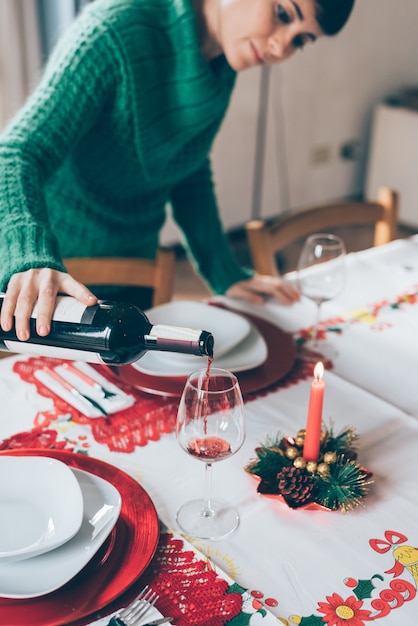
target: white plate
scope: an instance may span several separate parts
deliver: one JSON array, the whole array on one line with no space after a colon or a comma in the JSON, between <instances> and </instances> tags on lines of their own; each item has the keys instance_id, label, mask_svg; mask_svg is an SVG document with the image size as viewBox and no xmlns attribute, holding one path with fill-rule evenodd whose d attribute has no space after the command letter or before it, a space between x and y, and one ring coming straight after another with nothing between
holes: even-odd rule
<instances>
[{"instance_id":1,"label":"white plate","mask_svg":"<svg viewBox=\"0 0 418 626\"><path fill-rule=\"evenodd\" d=\"M193 301L174 301L148 310L146 314L152 324L163 324L205 330L212 333L214 337L214 354L217 359L230 350L247 336L250 331L250 324L247 319L240 315L204 303ZM176 357L176 361L182 359L185 364L196 358L192 355L173 353L164 353L164 357L168 360ZM149 352L141 360L146 359Z\"/></svg>"},{"instance_id":2,"label":"white plate","mask_svg":"<svg viewBox=\"0 0 418 626\"><path fill-rule=\"evenodd\" d=\"M245 371L259 366L266 360L268 353L267 345L264 339L257 329L250 323L250 332L242 341L231 350L219 358L213 359L213 366L235 372ZM187 376L193 371L206 365L202 357L196 356L190 358L194 359L186 363L180 359L176 362L174 358L168 362L165 358L165 354L160 352L148 352L146 356L133 364L138 371L149 375L171 377Z\"/></svg>"},{"instance_id":3,"label":"white plate","mask_svg":"<svg viewBox=\"0 0 418 626\"><path fill-rule=\"evenodd\" d=\"M83 511L83 500L79 484L70 468L59 460L43 457L9 457L5 456L0 458L0 563L15 561L32 557L56 548L70 539L77 533L82 523Z\"/></svg>"},{"instance_id":4,"label":"white plate","mask_svg":"<svg viewBox=\"0 0 418 626\"><path fill-rule=\"evenodd\" d=\"M33 558L11 563L0 564L0 596L10 598L31 598L47 594L61 587L74 577L91 559L105 541L117 521L121 508L121 497L117 489L107 481L91 473L76 469L72 469L81 489L84 506L83 519L79 532L71 539L56 549Z\"/></svg>"}]
</instances>

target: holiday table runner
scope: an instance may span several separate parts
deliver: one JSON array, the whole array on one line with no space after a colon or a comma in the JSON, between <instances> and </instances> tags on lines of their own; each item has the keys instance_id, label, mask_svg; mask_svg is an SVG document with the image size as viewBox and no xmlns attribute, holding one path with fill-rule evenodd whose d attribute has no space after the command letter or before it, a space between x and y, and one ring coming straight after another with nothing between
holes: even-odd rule
<instances>
[{"instance_id":1,"label":"holiday table runner","mask_svg":"<svg viewBox=\"0 0 418 626\"><path fill-rule=\"evenodd\" d=\"M393 623L406 625L401 609L410 603L417 603L418 565L418 549L413 546L407 536L395 530L386 530L383 537L371 537L368 542L371 551L385 556L381 569L371 571L368 578L355 577L355 561L344 579L338 583L338 590L329 589L323 596L315 599L316 610L308 615L296 613L285 615L280 610L281 598L268 597L259 589L245 589L237 584L198 549L178 534L165 530L161 535L156 554L147 571L129 592L135 594L147 583L160 597L156 606L163 615L171 615L176 626L254 626L280 624L287 626L366 626L371 623L384 626L389 617ZM106 626L108 618L90 623L96 626Z\"/></svg>"},{"instance_id":2,"label":"holiday table runner","mask_svg":"<svg viewBox=\"0 0 418 626\"><path fill-rule=\"evenodd\" d=\"M39 395L52 401L52 408L34 411L32 426L25 431L14 434L0 444L0 449L34 447L56 447L87 452L93 442L105 446L112 452L130 453L152 441L158 441L160 437L175 430L179 398L150 395L122 382L118 383L120 389L135 397L135 403L130 407L105 417L89 418L55 394L36 377L36 373L46 365L52 368L61 366L65 361L43 357L30 357L14 361L13 371L25 382L35 386ZM287 375L275 384L256 393L249 394L244 400L248 402L278 389L297 384L301 380L307 380L311 375L312 366L298 358L295 365ZM105 366L94 366L101 375L114 384L114 379Z\"/></svg>"},{"instance_id":3,"label":"holiday table runner","mask_svg":"<svg viewBox=\"0 0 418 626\"><path fill-rule=\"evenodd\" d=\"M381 332L393 328L394 322L387 314L391 312L408 312L408 309L418 303L418 285L413 285L408 291L400 293L398 296L392 299L385 299L348 312L335 318L319 321L318 336L319 341L324 340L331 334L341 335L350 331L350 326L361 324L366 325L371 332ZM296 342L302 348L307 340L312 339L314 330L314 326L301 329L295 333Z\"/></svg>"}]
</instances>

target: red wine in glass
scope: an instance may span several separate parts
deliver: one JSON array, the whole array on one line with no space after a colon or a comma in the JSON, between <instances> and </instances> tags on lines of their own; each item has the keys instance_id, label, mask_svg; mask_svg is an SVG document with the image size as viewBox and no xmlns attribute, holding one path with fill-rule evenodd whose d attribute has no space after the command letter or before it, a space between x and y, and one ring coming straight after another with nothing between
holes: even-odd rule
<instances>
[{"instance_id":1,"label":"red wine in glass","mask_svg":"<svg viewBox=\"0 0 418 626\"><path fill-rule=\"evenodd\" d=\"M187 451L193 456L197 457L206 462L214 462L223 459L232 455L233 453L229 442L221 437L211 436L207 436L202 438L194 438L189 441Z\"/></svg>"}]
</instances>

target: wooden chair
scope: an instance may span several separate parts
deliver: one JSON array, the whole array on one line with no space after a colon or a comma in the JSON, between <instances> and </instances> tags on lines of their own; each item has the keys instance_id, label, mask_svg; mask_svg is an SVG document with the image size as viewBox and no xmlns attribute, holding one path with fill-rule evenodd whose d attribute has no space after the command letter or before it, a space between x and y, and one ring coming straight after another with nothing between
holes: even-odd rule
<instances>
[{"instance_id":1,"label":"wooden chair","mask_svg":"<svg viewBox=\"0 0 418 626\"><path fill-rule=\"evenodd\" d=\"M173 293L175 260L175 250L160 247L155 259L107 257L88 258L78 257L64 259L64 264L70 274L77 280L87 285L102 286L141 287L148 287L153 290L152 301L152 306L156 306L170 301Z\"/></svg>"},{"instance_id":2,"label":"wooden chair","mask_svg":"<svg viewBox=\"0 0 418 626\"><path fill-rule=\"evenodd\" d=\"M381 245L395 239L397 235L399 204L398 193L388 188L380 188L376 201L346 201L317 206L297 211L291 211L275 218L269 222L262 220L251 220L246 225L246 232L252 264L256 272L267 275L279 275L275 255L292 243L315 232L327 232L329 229L357 225L374 225L374 246Z\"/></svg>"}]
</instances>

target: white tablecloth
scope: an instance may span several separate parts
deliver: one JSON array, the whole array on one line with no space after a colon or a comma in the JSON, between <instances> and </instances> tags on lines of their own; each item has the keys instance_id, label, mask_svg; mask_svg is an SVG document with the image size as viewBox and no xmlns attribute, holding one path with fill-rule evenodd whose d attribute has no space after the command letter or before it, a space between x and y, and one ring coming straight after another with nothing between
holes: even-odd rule
<instances>
[{"instance_id":1,"label":"white tablecloth","mask_svg":"<svg viewBox=\"0 0 418 626\"><path fill-rule=\"evenodd\" d=\"M335 432L354 425L359 435L359 459L373 474L375 482L362 507L345 514L339 512L292 510L277 501L257 494L255 481L243 468L255 455L255 449L271 434L293 435L305 426L310 384L307 380L273 391L246 403L247 436L244 447L233 457L213 466L213 493L239 508L241 519L239 529L229 538L220 542L195 541L195 545L219 567L244 587L257 593L280 622L270 616L253 615L249 622L253 626L273 623L311 625L359 626L371 622L379 626L415 626L418 622L417 574L418 560L418 503L416 481L418 470L418 388L417 380L418 344L418 305L407 301L398 308L383 307L372 317L352 311L365 308L367 313L384 300L392 304L405 294L416 294L418 282L418 237L352 255L347 258L348 280L343 294L323 307L322 320L341 319L341 333L330 336L338 351L332 371L325 371L324 422L333 421ZM203 491L204 467L182 452L172 433L127 454L113 451L95 440L88 425L66 422L48 425L57 431L58 437L81 441L87 454L114 464L138 480L151 496L160 518L168 527L176 530L175 513L185 500L201 496ZM51 407L51 400L38 396L33 386L23 382L11 369L18 357L0 360L0 438L33 428L35 413ZM239 305L243 310L258 314L276 322L284 329L295 332L313 323L314 307L304 301L290 308L269 303L261 307ZM404 545L404 557L395 558L393 549ZM364 609L372 612L367 621L362 618ZM391 569L397 564L401 571L396 576ZM406 552L409 557L408 568L404 565ZM220 299L231 305L238 305L227 299Z\"/></svg>"},{"instance_id":2,"label":"white tablecloth","mask_svg":"<svg viewBox=\"0 0 418 626\"><path fill-rule=\"evenodd\" d=\"M398 240L386 245L347 255L347 279L345 288L339 296L321 306L321 319L325 328L331 328L326 338L335 348L336 355L333 359L333 372L345 379L400 408L410 415L418 417L418 386L416 382L416 370L418 353L418 236L403 240ZM274 322L288 332L296 332L313 324L316 314L314 303L305 298L291 307L286 307L270 302L260 307L238 304L230 299L222 298L229 306L257 314Z\"/></svg>"}]
</instances>

